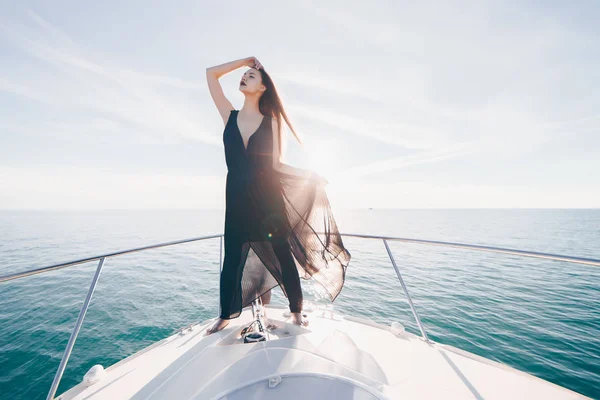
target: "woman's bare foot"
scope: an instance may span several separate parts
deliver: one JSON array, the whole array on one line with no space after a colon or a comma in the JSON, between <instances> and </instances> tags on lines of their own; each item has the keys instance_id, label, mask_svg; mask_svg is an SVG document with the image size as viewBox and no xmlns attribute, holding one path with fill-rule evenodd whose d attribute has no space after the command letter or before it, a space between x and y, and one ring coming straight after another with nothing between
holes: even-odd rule
<instances>
[{"instance_id":1,"label":"woman's bare foot","mask_svg":"<svg viewBox=\"0 0 600 400\"><path fill-rule=\"evenodd\" d=\"M220 318L218 318L214 325L206 330L206 335L210 335L211 334L219 331L223 329L229 324L229 320Z\"/></svg>"},{"instance_id":2,"label":"woman's bare foot","mask_svg":"<svg viewBox=\"0 0 600 400\"><path fill-rule=\"evenodd\" d=\"M292 318L292 322L297 325L303 326L307 326L309 323L309 321L303 317L301 313L291 313Z\"/></svg>"}]
</instances>

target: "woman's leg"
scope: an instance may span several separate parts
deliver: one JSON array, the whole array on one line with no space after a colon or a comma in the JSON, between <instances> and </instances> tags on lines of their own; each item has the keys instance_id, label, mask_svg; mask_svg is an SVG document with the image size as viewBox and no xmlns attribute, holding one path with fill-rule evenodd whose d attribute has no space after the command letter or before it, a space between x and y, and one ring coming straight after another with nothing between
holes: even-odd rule
<instances>
[{"instance_id":1,"label":"woman's leg","mask_svg":"<svg viewBox=\"0 0 600 400\"><path fill-rule=\"evenodd\" d=\"M243 270L241 263L243 244L243 240L226 238L225 243L225 254L220 279L220 306L221 310L219 318L212 327L207 330L208 335L222 329L228 325L230 319L238 317L242 307L241 290L241 277Z\"/></svg>"},{"instance_id":2,"label":"woman's leg","mask_svg":"<svg viewBox=\"0 0 600 400\"><path fill-rule=\"evenodd\" d=\"M242 300L241 281L243 270L241 263L243 246L243 241L233 237L225 242L223 268L220 278L220 299L221 311L220 318L229 319L238 317L242 307Z\"/></svg>"},{"instance_id":3,"label":"woman's leg","mask_svg":"<svg viewBox=\"0 0 600 400\"><path fill-rule=\"evenodd\" d=\"M299 313L302 311L303 297L300 280L289 244L285 239L281 241L272 241L273 249L281 267L284 289L288 297L290 310L293 313Z\"/></svg>"},{"instance_id":4,"label":"woman's leg","mask_svg":"<svg viewBox=\"0 0 600 400\"><path fill-rule=\"evenodd\" d=\"M270 304L271 296L271 290L270 290L266 292L261 296L260 297L263 304L264 305Z\"/></svg>"}]
</instances>

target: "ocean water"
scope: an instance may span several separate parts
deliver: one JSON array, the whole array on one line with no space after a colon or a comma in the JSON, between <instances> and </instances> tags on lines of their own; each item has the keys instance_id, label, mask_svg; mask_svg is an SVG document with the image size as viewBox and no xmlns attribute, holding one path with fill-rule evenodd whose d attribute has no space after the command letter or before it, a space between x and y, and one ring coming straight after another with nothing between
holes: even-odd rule
<instances>
[{"instance_id":1,"label":"ocean water","mask_svg":"<svg viewBox=\"0 0 600 400\"><path fill-rule=\"evenodd\" d=\"M594 398L600 398L600 267L432 246L388 242L429 336L434 340L495 360ZM106 367L187 325L216 316L218 305L219 239L212 239L107 259L95 293L58 391L59 394L80 382L87 370L97 363ZM211 210L157 210L149 211L82 211L76 212L0 211L0 275L123 249L222 232L224 212ZM600 259L600 210L363 210L333 212L341 232L394 236L488 245ZM98 263L91 263L0 284L0 399L38 399L46 396ZM344 242L352 254L345 287L334 304L323 298L320 288L310 281L302 282L306 301L387 324L397 320L415 335L419 332L381 240L344 237ZM286 304L280 289L274 290L273 303Z\"/></svg>"}]
</instances>

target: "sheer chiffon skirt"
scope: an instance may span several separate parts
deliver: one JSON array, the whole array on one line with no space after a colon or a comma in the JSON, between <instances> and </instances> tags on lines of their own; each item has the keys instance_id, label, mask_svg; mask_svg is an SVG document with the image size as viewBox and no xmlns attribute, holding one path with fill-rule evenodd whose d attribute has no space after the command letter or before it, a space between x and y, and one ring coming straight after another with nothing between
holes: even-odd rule
<instances>
[{"instance_id":1,"label":"sheer chiffon skirt","mask_svg":"<svg viewBox=\"0 0 600 400\"><path fill-rule=\"evenodd\" d=\"M221 318L234 318L240 315L242 309L266 292L279 285L290 302L290 311L299 312L302 307L302 296L299 278L313 279L322 286L332 301L339 295L345 280L346 269L352 256L343 244L323 184L312 178L305 178L273 171L264 170L246 185L230 184L228 175L228 187L245 188L236 194L228 190L225 223L225 257L223 271L221 275Z\"/></svg>"}]
</instances>

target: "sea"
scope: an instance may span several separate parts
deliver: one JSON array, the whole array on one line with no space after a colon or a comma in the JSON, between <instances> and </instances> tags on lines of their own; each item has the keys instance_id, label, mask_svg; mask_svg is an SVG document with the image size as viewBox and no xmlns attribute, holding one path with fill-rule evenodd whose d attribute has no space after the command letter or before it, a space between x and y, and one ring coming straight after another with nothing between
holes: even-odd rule
<instances>
[{"instance_id":1,"label":"sea","mask_svg":"<svg viewBox=\"0 0 600 400\"><path fill-rule=\"evenodd\" d=\"M505 364L593 398L600 399L600 267L455 248L388 241L390 247L429 338ZM217 316L220 242L219 238L199 241L107 258L84 322L59 387L57 395L80 383L85 373L96 364L107 367L188 325ZM162 210L46 211L0 211L0 275L153 244L223 233L224 210ZM340 233L388 236L473 244L600 259L600 209L365 209L333 211ZM45 399L93 277L98 262L88 263L0 284L0 399ZM305 300L315 306L365 318L386 325L399 321L410 333L420 333L382 240L341 236L352 257L342 292L332 304L313 281L302 281ZM280 289L275 288L272 303L287 305Z\"/></svg>"}]
</instances>

